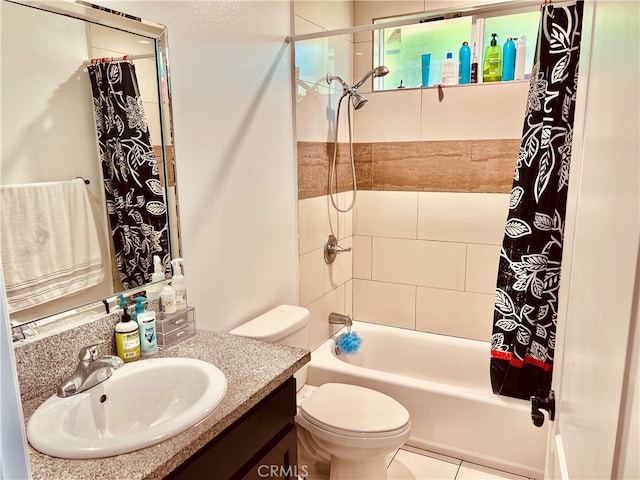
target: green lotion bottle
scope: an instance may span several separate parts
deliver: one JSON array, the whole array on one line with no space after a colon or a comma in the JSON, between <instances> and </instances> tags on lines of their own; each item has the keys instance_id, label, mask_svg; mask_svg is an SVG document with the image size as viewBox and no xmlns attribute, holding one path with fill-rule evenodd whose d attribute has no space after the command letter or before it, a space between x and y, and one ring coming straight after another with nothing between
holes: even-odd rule
<instances>
[{"instance_id":1,"label":"green lotion bottle","mask_svg":"<svg viewBox=\"0 0 640 480\"><path fill-rule=\"evenodd\" d=\"M496 41L497 34L493 32L491 42L489 47L486 48L484 60L483 77L483 82L491 82L500 81L502 76L502 53L500 48L497 44L497 39Z\"/></svg>"}]
</instances>

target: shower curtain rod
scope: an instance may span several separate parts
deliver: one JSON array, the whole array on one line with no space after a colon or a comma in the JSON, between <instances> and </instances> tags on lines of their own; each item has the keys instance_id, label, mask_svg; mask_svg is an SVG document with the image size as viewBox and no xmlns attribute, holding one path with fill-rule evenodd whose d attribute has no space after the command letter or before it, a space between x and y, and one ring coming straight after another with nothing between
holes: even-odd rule
<instances>
[{"instance_id":1,"label":"shower curtain rod","mask_svg":"<svg viewBox=\"0 0 640 480\"><path fill-rule=\"evenodd\" d=\"M502 12L510 10L519 10L536 6L541 8L548 3L559 7L576 4L576 0L565 0L561 1L547 0L525 0L516 2L510 1L475 7L462 7L461 9L453 11L439 11L408 14L398 16L406 16L411 15L411 17L393 21L375 23L357 26L298 35L286 36L285 41L286 43L323 38L339 35L347 35L356 33L380 30L390 28L448 19L464 17L474 15L481 15L485 16L493 12Z\"/></svg>"},{"instance_id":2,"label":"shower curtain rod","mask_svg":"<svg viewBox=\"0 0 640 480\"><path fill-rule=\"evenodd\" d=\"M123 61L152 58L155 58L155 54L141 54L139 55L125 55L121 57L101 57L92 59L88 61L83 62L84 65L90 65L96 63L107 63Z\"/></svg>"}]
</instances>

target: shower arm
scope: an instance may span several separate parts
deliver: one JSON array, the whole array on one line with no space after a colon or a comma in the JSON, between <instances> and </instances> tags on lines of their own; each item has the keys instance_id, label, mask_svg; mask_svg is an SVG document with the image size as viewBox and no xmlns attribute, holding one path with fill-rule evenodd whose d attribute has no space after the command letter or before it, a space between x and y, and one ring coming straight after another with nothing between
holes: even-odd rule
<instances>
[{"instance_id":1,"label":"shower arm","mask_svg":"<svg viewBox=\"0 0 640 480\"><path fill-rule=\"evenodd\" d=\"M343 91L343 96L352 93L352 87L350 88L346 82L340 77L331 75L328 73L326 77L327 83L331 84L332 81L336 81L340 83L342 87Z\"/></svg>"},{"instance_id":2,"label":"shower arm","mask_svg":"<svg viewBox=\"0 0 640 480\"><path fill-rule=\"evenodd\" d=\"M352 86L349 86L341 77L328 74L326 78L328 85L333 81L336 81L340 83L343 91L343 96L347 95L352 96L356 95L357 89L370 77L375 74L376 70L372 70L372 71L365 75L359 82Z\"/></svg>"}]
</instances>

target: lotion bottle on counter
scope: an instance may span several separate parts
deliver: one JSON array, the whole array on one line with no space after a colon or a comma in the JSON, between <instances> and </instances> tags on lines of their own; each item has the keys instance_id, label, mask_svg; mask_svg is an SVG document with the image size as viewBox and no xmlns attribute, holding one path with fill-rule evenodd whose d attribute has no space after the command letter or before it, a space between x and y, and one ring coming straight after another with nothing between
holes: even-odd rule
<instances>
[{"instance_id":1,"label":"lotion bottle on counter","mask_svg":"<svg viewBox=\"0 0 640 480\"><path fill-rule=\"evenodd\" d=\"M182 258L175 258L171 263L173 270L173 274L171 282L175 293L175 306L177 311L181 311L186 310L187 306L186 291L182 269L184 261Z\"/></svg>"},{"instance_id":2,"label":"lotion bottle on counter","mask_svg":"<svg viewBox=\"0 0 640 480\"><path fill-rule=\"evenodd\" d=\"M121 321L116 325L115 330L116 345L117 355L126 363L135 361L140 358L140 340L138 324L132 320L127 310L127 305L123 297L120 304L122 310Z\"/></svg>"},{"instance_id":3,"label":"lotion bottle on counter","mask_svg":"<svg viewBox=\"0 0 640 480\"><path fill-rule=\"evenodd\" d=\"M148 300L156 300L160 298L162 286L161 282L165 280L165 276L163 267L160 258L157 254L153 256L154 264L154 272L152 275L151 280L152 284L148 286L147 292L147 296Z\"/></svg>"}]
</instances>

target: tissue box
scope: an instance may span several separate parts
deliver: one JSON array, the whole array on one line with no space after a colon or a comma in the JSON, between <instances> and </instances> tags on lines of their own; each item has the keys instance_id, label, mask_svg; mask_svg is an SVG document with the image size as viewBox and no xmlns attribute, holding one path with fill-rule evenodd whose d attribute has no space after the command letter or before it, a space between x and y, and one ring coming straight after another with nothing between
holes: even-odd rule
<instances>
[{"instance_id":1,"label":"tissue box","mask_svg":"<svg viewBox=\"0 0 640 480\"><path fill-rule=\"evenodd\" d=\"M156 321L157 346L161 348L166 348L185 338L192 336L196 333L195 314L195 307L188 307L186 310L169 314L163 313L158 313Z\"/></svg>"}]
</instances>

